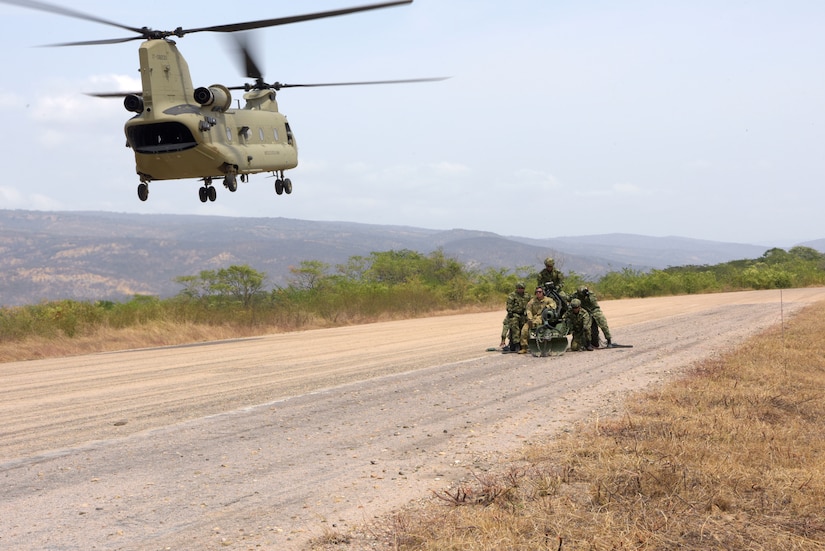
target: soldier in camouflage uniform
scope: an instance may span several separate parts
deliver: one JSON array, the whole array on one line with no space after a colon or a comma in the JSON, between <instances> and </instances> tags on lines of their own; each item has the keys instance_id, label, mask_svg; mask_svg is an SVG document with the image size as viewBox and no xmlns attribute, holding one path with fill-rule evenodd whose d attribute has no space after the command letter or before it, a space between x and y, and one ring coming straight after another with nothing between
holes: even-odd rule
<instances>
[{"instance_id":1,"label":"soldier in camouflage uniform","mask_svg":"<svg viewBox=\"0 0 825 551\"><path fill-rule=\"evenodd\" d=\"M557 289L561 289L564 276L560 271L555 268L553 258L548 257L544 261L545 268L538 273L537 282L538 286L543 286L545 283L552 282Z\"/></svg>"},{"instance_id":2,"label":"soldier in camouflage uniform","mask_svg":"<svg viewBox=\"0 0 825 551\"><path fill-rule=\"evenodd\" d=\"M582 308L587 311L592 320L591 329L591 345L594 347L599 347L599 328L604 333L608 348L613 347L612 342L611 335L606 318L602 311L594 294L585 286L580 286L577 291L575 296L581 301Z\"/></svg>"},{"instance_id":3,"label":"soldier in camouflage uniform","mask_svg":"<svg viewBox=\"0 0 825 551\"><path fill-rule=\"evenodd\" d=\"M552 284L559 296L565 303L569 301L569 296L562 289L562 285L564 277L561 271L555 268L554 259L549 257L544 260L545 268L537 275L537 282L539 286L543 286L548 283Z\"/></svg>"},{"instance_id":4,"label":"soldier in camouflage uniform","mask_svg":"<svg viewBox=\"0 0 825 551\"><path fill-rule=\"evenodd\" d=\"M554 309L558 306L553 299L544 295L544 290L542 286L538 286L535 291L535 296L528 301L525 311L526 320L521 329L519 354L527 353L528 349L528 340L531 328L537 327L542 324L542 313L546 307Z\"/></svg>"},{"instance_id":5,"label":"soldier in camouflage uniform","mask_svg":"<svg viewBox=\"0 0 825 551\"><path fill-rule=\"evenodd\" d=\"M505 348L505 339L509 338L509 351L517 351L519 347L519 343L521 328L526 321L525 310L530 297L525 294L525 285L519 281L516 286L514 291L509 294L506 303L506 308L507 314L503 322L503 325L500 348Z\"/></svg>"},{"instance_id":6,"label":"soldier in camouflage uniform","mask_svg":"<svg viewBox=\"0 0 825 551\"><path fill-rule=\"evenodd\" d=\"M571 309L565 313L564 317L567 321L572 335L571 348L572 351L581 351L583 350L592 351L595 349L591 346L590 339L591 319L589 314L581 307L582 303L578 298L574 298L570 303Z\"/></svg>"}]
</instances>

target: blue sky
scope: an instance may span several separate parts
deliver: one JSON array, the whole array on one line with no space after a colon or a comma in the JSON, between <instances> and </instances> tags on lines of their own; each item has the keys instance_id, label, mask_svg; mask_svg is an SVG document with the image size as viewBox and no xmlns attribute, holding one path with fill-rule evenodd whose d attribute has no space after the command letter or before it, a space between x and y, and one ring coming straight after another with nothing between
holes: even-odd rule
<instances>
[{"instance_id":1,"label":"blue sky","mask_svg":"<svg viewBox=\"0 0 825 551\"><path fill-rule=\"evenodd\" d=\"M38 48L41 44L128 36L115 28L1 4L0 109L5 128L0 139L7 167L0 185L1 208L274 217L405 225L437 229L463 228L536 238L621 232L783 246L825 237L825 32L825 3L817 1L557 1L417 0L411 5L257 31L267 80L293 83L373 80L450 76L448 81L407 85L281 90L278 100L299 141L299 167L288 173L295 185L292 196L276 196L271 177L254 176L233 195L220 186L216 203L200 203L195 180L153 182L147 203L137 200L133 152L124 146L123 125L129 116L119 100L94 99L82 93L137 89L137 42L98 47ZM358 0L255 3L255 11L244 11L244 3L142 0L140 9L100 0L74 0L72 8L128 25L168 29L240 22L359 5ZM201 32L177 40L197 85L244 83L224 36Z\"/></svg>"}]
</instances>

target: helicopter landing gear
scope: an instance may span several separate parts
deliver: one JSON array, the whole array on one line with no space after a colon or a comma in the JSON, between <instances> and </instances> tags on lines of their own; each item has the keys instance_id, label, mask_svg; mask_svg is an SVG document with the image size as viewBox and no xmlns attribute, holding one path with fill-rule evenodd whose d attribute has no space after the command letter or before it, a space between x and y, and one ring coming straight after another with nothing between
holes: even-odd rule
<instances>
[{"instance_id":1,"label":"helicopter landing gear","mask_svg":"<svg viewBox=\"0 0 825 551\"><path fill-rule=\"evenodd\" d=\"M211 181L206 181L203 187L199 188L199 197L200 201L204 203L208 201L214 202L217 196L216 189L211 185Z\"/></svg>"},{"instance_id":2,"label":"helicopter landing gear","mask_svg":"<svg viewBox=\"0 0 825 551\"><path fill-rule=\"evenodd\" d=\"M291 180L288 178L283 178L283 172L281 172L279 177L276 178L275 183L275 190L276 194L281 195L285 192L287 194L291 194L293 188Z\"/></svg>"},{"instance_id":3,"label":"helicopter landing gear","mask_svg":"<svg viewBox=\"0 0 825 551\"><path fill-rule=\"evenodd\" d=\"M228 173L224 178L224 186L231 192L236 192L238 185L236 175L235 173ZM243 174L242 177L243 179Z\"/></svg>"},{"instance_id":4,"label":"helicopter landing gear","mask_svg":"<svg viewBox=\"0 0 825 551\"><path fill-rule=\"evenodd\" d=\"M141 182L137 188L137 193L140 200L145 202L148 198L149 193L148 182Z\"/></svg>"}]
</instances>

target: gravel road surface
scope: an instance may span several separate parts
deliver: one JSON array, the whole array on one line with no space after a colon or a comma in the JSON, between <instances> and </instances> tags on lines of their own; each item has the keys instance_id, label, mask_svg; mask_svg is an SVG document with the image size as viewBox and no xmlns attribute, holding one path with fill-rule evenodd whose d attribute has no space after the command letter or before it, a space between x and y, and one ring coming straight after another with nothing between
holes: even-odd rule
<instances>
[{"instance_id":1,"label":"gravel road surface","mask_svg":"<svg viewBox=\"0 0 825 551\"><path fill-rule=\"evenodd\" d=\"M545 358L485 351L497 344L504 311L383 323L189 345L0 364L0 549L26 550L301 549L310 538L331 530L345 530L488 466L526 442L567 430L586 415L620 412L624 393L675 377L694 362L737 346L745 337L781 321L806 304L825 299L825 289L800 289L601 302L616 342L635 346Z\"/></svg>"}]
</instances>

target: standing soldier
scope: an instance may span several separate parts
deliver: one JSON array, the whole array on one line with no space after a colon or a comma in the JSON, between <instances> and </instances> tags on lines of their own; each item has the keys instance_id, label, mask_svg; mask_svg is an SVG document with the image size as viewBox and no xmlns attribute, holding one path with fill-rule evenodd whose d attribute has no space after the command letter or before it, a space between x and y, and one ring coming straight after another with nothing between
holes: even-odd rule
<instances>
[{"instance_id":1,"label":"standing soldier","mask_svg":"<svg viewBox=\"0 0 825 551\"><path fill-rule=\"evenodd\" d=\"M544 260L545 268L538 273L537 282L538 286L544 286L545 283L552 282L555 287L560 290L563 282L563 274L554 267L554 258L549 257Z\"/></svg>"},{"instance_id":2,"label":"standing soldier","mask_svg":"<svg viewBox=\"0 0 825 551\"><path fill-rule=\"evenodd\" d=\"M515 290L509 294L506 303L506 308L507 314L503 323L502 337L500 347L505 348L505 338L509 337L509 352L518 351L520 346L519 342L521 329L526 320L526 306L530 299L525 293L525 285L520 282L516 284Z\"/></svg>"},{"instance_id":3,"label":"standing soldier","mask_svg":"<svg viewBox=\"0 0 825 551\"><path fill-rule=\"evenodd\" d=\"M606 318L602 311L594 294L585 286L580 286L576 292L576 296L581 302L581 306L590 316L592 320L591 329L591 343L593 347L599 348L599 328L603 332L607 344L607 348L613 348L611 335Z\"/></svg>"},{"instance_id":4,"label":"standing soldier","mask_svg":"<svg viewBox=\"0 0 825 551\"><path fill-rule=\"evenodd\" d=\"M539 327L542 323L542 313L545 308L550 308L555 309L557 305L553 299L544 295L544 287L538 286L535 291L535 296L528 301L525 310L526 320L521 329L519 354L525 354L528 350L528 341L531 328Z\"/></svg>"},{"instance_id":5,"label":"standing soldier","mask_svg":"<svg viewBox=\"0 0 825 551\"><path fill-rule=\"evenodd\" d=\"M563 316L568 320L570 331L572 335L571 348L572 351L581 351L583 350L592 351L595 349L591 346L590 339L591 319L589 314L583 308L580 299L575 298L570 302L571 309Z\"/></svg>"}]
</instances>

